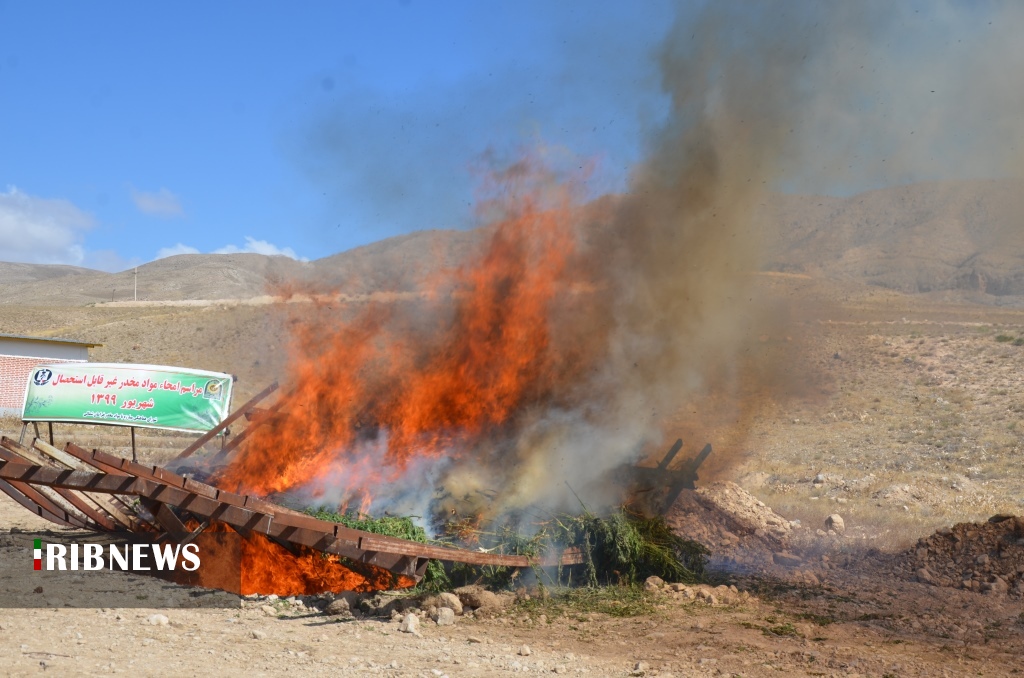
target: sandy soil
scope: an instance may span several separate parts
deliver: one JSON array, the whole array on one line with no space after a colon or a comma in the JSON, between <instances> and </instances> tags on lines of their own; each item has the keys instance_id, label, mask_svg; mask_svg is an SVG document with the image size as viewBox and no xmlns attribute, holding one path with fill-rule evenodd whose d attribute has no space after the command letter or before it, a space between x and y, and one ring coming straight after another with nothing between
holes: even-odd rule
<instances>
[{"instance_id":1,"label":"sandy soil","mask_svg":"<svg viewBox=\"0 0 1024 678\"><path fill-rule=\"evenodd\" d=\"M961 521L984 521L995 513L1023 513L1024 477L1020 469L1022 399L1024 311L955 305L874 291L850 293L829 288L827 304L817 304L793 326L803 337L801 359L819 381L796 397L767 400L748 421L742 438L708 435L717 445L699 486L729 479L781 519L758 527L709 528L703 535L732 590L655 591L655 610L625 619L572 608L548 614L529 601L512 602L494 618L458 617L452 626L438 626L425 615L418 636L399 631L398 620L331 616L318 610L325 600L283 601L249 600L240 609L0 609L0 667L14 676L52 671L87 675L120 672L144 675L308 675L481 676L510 672L630 675L1006 676L1024 672L1024 604L1013 594L919 581L907 558L917 540ZM201 354L203 365L238 371L254 393L282 367L285 319L256 306L187 308L27 309L4 315L2 331L59 331L108 344L93 359L172 363ZM0 527L33 532L51 527L5 498L0 501ZM821 297L813 281L777 277L780 293L798 299ZM835 513L843 517L844 531L829 533L824 520ZM159 585L125 576L125 587Z\"/></svg>"}]
</instances>

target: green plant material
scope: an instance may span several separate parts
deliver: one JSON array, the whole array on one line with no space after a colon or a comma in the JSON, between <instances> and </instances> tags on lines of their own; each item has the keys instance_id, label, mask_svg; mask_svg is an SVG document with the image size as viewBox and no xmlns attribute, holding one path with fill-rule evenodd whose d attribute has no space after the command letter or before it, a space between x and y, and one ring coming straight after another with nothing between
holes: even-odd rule
<instances>
[{"instance_id":1,"label":"green plant material","mask_svg":"<svg viewBox=\"0 0 1024 678\"><path fill-rule=\"evenodd\" d=\"M1012 345L1016 346L1020 346L1024 345L1024 337L1019 337L1015 339L1014 339L1012 343Z\"/></svg>"},{"instance_id":2,"label":"green plant material","mask_svg":"<svg viewBox=\"0 0 1024 678\"><path fill-rule=\"evenodd\" d=\"M646 591L640 586L607 586L605 587L587 587L563 588L539 597L534 597L528 600L522 599L516 602L519 609L534 618L544 613L548 618L549 623L557 617L564 614L571 618L590 613L605 614L614 617L631 617L651 614L656 611L654 596Z\"/></svg>"},{"instance_id":3,"label":"green plant material","mask_svg":"<svg viewBox=\"0 0 1024 678\"><path fill-rule=\"evenodd\" d=\"M708 552L705 546L675 535L662 517L647 517L620 509L602 518L585 510L581 515L560 514L541 524L531 525L529 537L517 525L506 524L491 532L467 530L464 525L457 526L457 537L441 543L465 547L467 538L474 540L473 546L485 548L488 552L509 555L525 555L538 562L547 554L558 554L570 547L579 548L583 555L584 564L557 567L551 583L593 587L608 584L630 587L641 583L652 575L673 582L698 583L706 580L705 569ZM429 590L445 590L457 585L472 583L498 589L513 587L521 573L518 568L454 563L446 567L439 562L431 561L421 586ZM379 518L338 513L325 508L306 510L313 517L365 531L425 543L429 540L424 529L415 525L411 518L390 516ZM535 566L538 579L551 578L551 574Z\"/></svg>"},{"instance_id":4,"label":"green plant material","mask_svg":"<svg viewBox=\"0 0 1024 678\"><path fill-rule=\"evenodd\" d=\"M620 510L606 517L598 517L588 511L579 516L563 516L558 523L564 545L579 547L584 555L583 572L586 584L593 586L612 583L631 585L639 583L653 575L672 582L696 583L703 580L708 551L701 544L684 539L673 533L661 516L646 517Z\"/></svg>"},{"instance_id":5,"label":"green plant material","mask_svg":"<svg viewBox=\"0 0 1024 678\"><path fill-rule=\"evenodd\" d=\"M834 617L826 615L821 615L810 613L803 613L798 615L799 618L808 620L819 626L827 626L837 622Z\"/></svg>"},{"instance_id":6,"label":"green plant material","mask_svg":"<svg viewBox=\"0 0 1024 678\"><path fill-rule=\"evenodd\" d=\"M428 542L426 531L414 523L411 517L387 516L376 518L363 515L355 516L348 513L339 513L324 507L306 509L306 513L317 519L338 523L350 528L372 533L424 543ZM423 589L431 591L443 591L452 589L452 585L442 563L435 560L430 560L420 585Z\"/></svg>"},{"instance_id":7,"label":"green plant material","mask_svg":"<svg viewBox=\"0 0 1024 678\"><path fill-rule=\"evenodd\" d=\"M786 622L788 623L779 624L763 628L762 631L764 635L773 636L780 636L803 637L793 624Z\"/></svg>"},{"instance_id":8,"label":"green plant material","mask_svg":"<svg viewBox=\"0 0 1024 678\"><path fill-rule=\"evenodd\" d=\"M1002 343L1012 342L1014 339L1014 337L1009 335L1004 334L1000 334L995 337L995 341Z\"/></svg>"}]
</instances>

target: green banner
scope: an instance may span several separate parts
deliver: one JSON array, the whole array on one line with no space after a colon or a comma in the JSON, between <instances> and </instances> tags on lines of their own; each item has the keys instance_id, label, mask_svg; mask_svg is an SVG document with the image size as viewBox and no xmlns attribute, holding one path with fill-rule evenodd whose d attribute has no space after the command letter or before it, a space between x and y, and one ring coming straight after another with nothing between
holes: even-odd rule
<instances>
[{"instance_id":1,"label":"green banner","mask_svg":"<svg viewBox=\"0 0 1024 678\"><path fill-rule=\"evenodd\" d=\"M102 424L193 431L208 431L220 423L229 413L233 376L226 374L181 368L149 365L90 363L63 363L36 366L29 377L22 417L24 421L73 422L87 424Z\"/></svg>"}]
</instances>

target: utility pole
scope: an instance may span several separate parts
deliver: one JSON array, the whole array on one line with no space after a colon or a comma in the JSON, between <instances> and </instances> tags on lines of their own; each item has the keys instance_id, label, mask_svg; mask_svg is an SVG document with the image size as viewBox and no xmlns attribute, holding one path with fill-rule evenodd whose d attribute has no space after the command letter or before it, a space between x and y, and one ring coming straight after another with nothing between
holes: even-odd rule
<instances>
[{"instance_id":1,"label":"utility pole","mask_svg":"<svg viewBox=\"0 0 1024 678\"><path fill-rule=\"evenodd\" d=\"M134 272L134 299L137 303L137 283L138 269L139 268L135 267Z\"/></svg>"}]
</instances>

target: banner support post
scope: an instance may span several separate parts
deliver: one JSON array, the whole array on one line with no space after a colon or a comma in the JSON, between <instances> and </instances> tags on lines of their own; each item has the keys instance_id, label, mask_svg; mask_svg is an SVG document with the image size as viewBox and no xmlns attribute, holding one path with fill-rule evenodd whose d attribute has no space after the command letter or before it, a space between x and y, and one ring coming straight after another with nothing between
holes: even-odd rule
<instances>
[{"instance_id":1,"label":"banner support post","mask_svg":"<svg viewBox=\"0 0 1024 678\"><path fill-rule=\"evenodd\" d=\"M54 439L53 422L47 422L48 424L49 444L54 447Z\"/></svg>"},{"instance_id":2,"label":"banner support post","mask_svg":"<svg viewBox=\"0 0 1024 678\"><path fill-rule=\"evenodd\" d=\"M135 426L130 427L131 437L132 457L132 461L137 463L136 439L135 432Z\"/></svg>"}]
</instances>

